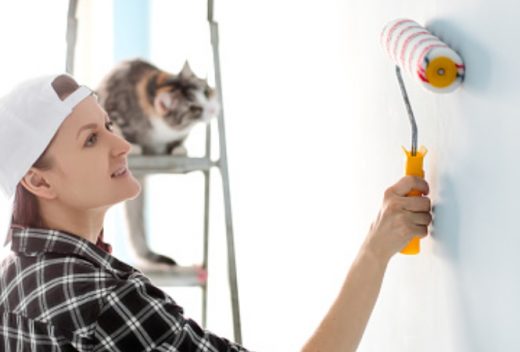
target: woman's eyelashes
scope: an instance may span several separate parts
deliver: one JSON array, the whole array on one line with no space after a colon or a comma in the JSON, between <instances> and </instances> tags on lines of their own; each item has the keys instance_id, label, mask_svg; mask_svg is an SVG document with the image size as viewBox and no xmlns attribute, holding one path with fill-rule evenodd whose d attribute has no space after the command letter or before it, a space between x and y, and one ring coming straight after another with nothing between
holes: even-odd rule
<instances>
[{"instance_id":1,"label":"woman's eyelashes","mask_svg":"<svg viewBox=\"0 0 520 352\"><path fill-rule=\"evenodd\" d=\"M106 121L105 126L109 131L113 131L113 127L114 123L113 121Z\"/></svg>"},{"instance_id":2,"label":"woman's eyelashes","mask_svg":"<svg viewBox=\"0 0 520 352\"><path fill-rule=\"evenodd\" d=\"M98 134L94 132L95 133L90 134L85 144L86 147L89 147L93 145L97 142ZM112 132L113 132L113 127L114 123L111 121L106 121L105 124L106 129Z\"/></svg>"}]
</instances>

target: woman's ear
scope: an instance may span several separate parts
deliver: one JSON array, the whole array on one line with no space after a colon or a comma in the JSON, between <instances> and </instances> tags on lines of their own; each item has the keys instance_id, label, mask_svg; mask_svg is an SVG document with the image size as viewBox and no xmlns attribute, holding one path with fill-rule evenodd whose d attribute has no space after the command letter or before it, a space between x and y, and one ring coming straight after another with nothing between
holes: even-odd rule
<instances>
[{"instance_id":1,"label":"woman's ear","mask_svg":"<svg viewBox=\"0 0 520 352\"><path fill-rule=\"evenodd\" d=\"M52 199L56 198L56 194L45 178L41 171L33 167L27 172L20 182L24 188L36 196L41 198L48 199Z\"/></svg>"}]
</instances>

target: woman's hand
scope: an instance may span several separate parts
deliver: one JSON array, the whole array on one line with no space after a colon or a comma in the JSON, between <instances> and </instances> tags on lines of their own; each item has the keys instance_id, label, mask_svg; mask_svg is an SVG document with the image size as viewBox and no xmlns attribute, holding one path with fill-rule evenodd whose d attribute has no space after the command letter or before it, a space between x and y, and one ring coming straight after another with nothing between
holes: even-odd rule
<instances>
[{"instance_id":1,"label":"woman's hand","mask_svg":"<svg viewBox=\"0 0 520 352\"><path fill-rule=\"evenodd\" d=\"M356 351L379 293L381 285L388 261L397 252L404 248L414 235L424 237L427 233L427 229L432 220L430 199L426 196L429 191L428 184L419 177L407 176L386 190L383 205L376 219L373 223L362 247L351 267L339 294L329 311L313 335L303 348L303 352L315 352L322 351L335 352ZM424 195L417 197L409 197L405 196L413 189L419 191Z\"/></svg>"},{"instance_id":2,"label":"woman's hand","mask_svg":"<svg viewBox=\"0 0 520 352\"><path fill-rule=\"evenodd\" d=\"M391 257L405 247L414 236L425 237L428 232L428 227L432 220L430 199L426 196L429 192L429 187L427 182L419 177L411 176L405 176L392 186L387 189L384 195L384 201L378 216L372 224L364 244L364 250L374 255L385 264L389 261ZM412 197L406 195L412 190L419 190L424 196Z\"/></svg>"}]
</instances>

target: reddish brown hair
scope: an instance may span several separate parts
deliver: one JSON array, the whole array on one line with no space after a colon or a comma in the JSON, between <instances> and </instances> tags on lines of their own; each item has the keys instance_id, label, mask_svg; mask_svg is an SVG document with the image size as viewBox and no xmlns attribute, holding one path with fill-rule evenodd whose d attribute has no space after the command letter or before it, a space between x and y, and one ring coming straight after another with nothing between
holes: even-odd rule
<instances>
[{"instance_id":1,"label":"reddish brown hair","mask_svg":"<svg viewBox=\"0 0 520 352\"><path fill-rule=\"evenodd\" d=\"M31 227L44 228L45 226L40 214L39 204L36 196L27 190L20 182L16 188L13 206L11 225L22 227ZM60 75L51 83L54 89L61 100L64 99L76 90L80 86L70 76L64 75ZM33 165L34 168L46 170L52 167L52 158L47 155L48 145L47 147ZM49 144L50 145L54 140L54 136Z\"/></svg>"}]
</instances>

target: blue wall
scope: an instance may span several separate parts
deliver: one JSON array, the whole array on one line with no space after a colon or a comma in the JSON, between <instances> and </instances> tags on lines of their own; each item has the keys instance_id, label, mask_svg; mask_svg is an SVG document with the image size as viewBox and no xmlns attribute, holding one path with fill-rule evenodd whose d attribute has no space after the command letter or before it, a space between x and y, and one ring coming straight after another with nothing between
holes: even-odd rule
<instances>
[{"instance_id":1,"label":"blue wall","mask_svg":"<svg viewBox=\"0 0 520 352\"><path fill-rule=\"evenodd\" d=\"M149 20L149 0L114 0L114 60L117 62L124 59L136 57L149 58L149 29L150 25Z\"/></svg>"}]
</instances>

